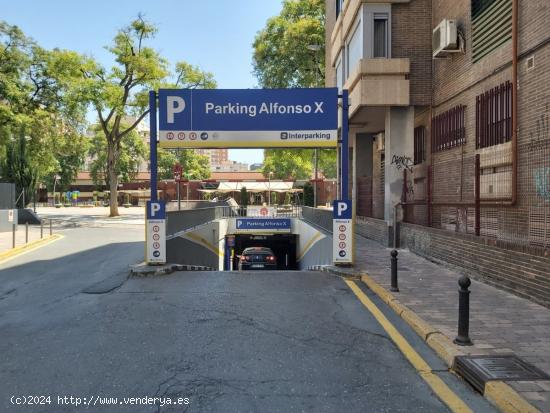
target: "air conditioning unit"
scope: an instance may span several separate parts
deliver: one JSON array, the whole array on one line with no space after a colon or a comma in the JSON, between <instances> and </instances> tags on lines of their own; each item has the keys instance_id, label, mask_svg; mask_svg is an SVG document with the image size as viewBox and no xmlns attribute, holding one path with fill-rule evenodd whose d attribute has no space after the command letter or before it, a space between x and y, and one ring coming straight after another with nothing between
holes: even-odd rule
<instances>
[{"instance_id":1,"label":"air conditioning unit","mask_svg":"<svg viewBox=\"0 0 550 413\"><path fill-rule=\"evenodd\" d=\"M445 55L448 53L460 51L458 47L458 39L456 21L449 19L443 19L433 31L432 40L433 58L440 57Z\"/></svg>"}]
</instances>

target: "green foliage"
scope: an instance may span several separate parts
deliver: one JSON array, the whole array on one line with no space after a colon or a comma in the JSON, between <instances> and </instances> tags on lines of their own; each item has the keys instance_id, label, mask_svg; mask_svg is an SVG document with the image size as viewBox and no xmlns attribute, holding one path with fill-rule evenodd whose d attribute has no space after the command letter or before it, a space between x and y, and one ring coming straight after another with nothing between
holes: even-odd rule
<instances>
[{"instance_id":1,"label":"green foliage","mask_svg":"<svg viewBox=\"0 0 550 413\"><path fill-rule=\"evenodd\" d=\"M6 156L4 163L2 167L4 178L7 182L15 183L17 196L23 191L24 195L19 198L17 204L18 208L24 208L34 197L38 182L38 169L30 163L27 148L27 138L22 131L19 137L8 144Z\"/></svg>"},{"instance_id":2,"label":"green foliage","mask_svg":"<svg viewBox=\"0 0 550 413\"><path fill-rule=\"evenodd\" d=\"M269 177L269 174L272 173L271 177L275 179L310 179L313 168L311 160L311 150L299 149L266 149L264 152L264 163L262 171L265 177Z\"/></svg>"},{"instance_id":3,"label":"green foliage","mask_svg":"<svg viewBox=\"0 0 550 413\"><path fill-rule=\"evenodd\" d=\"M64 182L73 178L86 150L82 144L82 132L85 122L86 103L79 99L77 84L81 73L79 69L86 59L74 52L56 49L48 51L40 47L17 27L0 21L0 158L5 159L7 155L7 146L12 136L25 129L28 138L26 142L26 161L38 171L38 180L47 183L51 189L54 173L61 173Z\"/></svg>"},{"instance_id":4,"label":"green foliage","mask_svg":"<svg viewBox=\"0 0 550 413\"><path fill-rule=\"evenodd\" d=\"M155 50L145 45L158 31L155 26L139 17L117 33L111 46L107 48L112 54L116 64L110 71L91 61L84 70L84 79L82 83L82 97L91 103L96 110L101 128L106 144L105 175L110 187L111 204L111 216L118 215L117 196L118 173L122 170L118 163L122 162L124 149L123 140L125 136L131 133L148 114L148 92L163 87L200 87L209 88L217 86L211 73L204 73L196 67L184 62L176 63L176 83L169 83L168 62ZM134 120L125 127L121 122L131 116Z\"/></svg>"},{"instance_id":5,"label":"green foliage","mask_svg":"<svg viewBox=\"0 0 550 413\"><path fill-rule=\"evenodd\" d=\"M171 151L158 148L157 152L158 174L158 179L173 179L173 168L176 163L180 163L182 167L182 178L196 180L208 179L211 176L209 158L204 155L199 155L194 149L188 149Z\"/></svg>"},{"instance_id":6,"label":"green foliage","mask_svg":"<svg viewBox=\"0 0 550 413\"><path fill-rule=\"evenodd\" d=\"M118 181L123 182L132 182L136 177L140 166L145 159L148 153L146 145L144 141L135 130L133 130L124 136L120 144L119 155L116 165L115 171ZM89 151L89 155L92 160L90 166L90 174L95 185L98 187L105 185L109 186L109 174L107 168L107 144L102 133L99 126L95 126L94 133L89 143L90 147Z\"/></svg>"},{"instance_id":7,"label":"green foliage","mask_svg":"<svg viewBox=\"0 0 550 413\"><path fill-rule=\"evenodd\" d=\"M314 190L313 186L310 182L306 182L303 189L303 204L306 206L313 207L314 205Z\"/></svg>"},{"instance_id":8,"label":"green foliage","mask_svg":"<svg viewBox=\"0 0 550 413\"><path fill-rule=\"evenodd\" d=\"M284 0L282 10L280 14L269 19L265 28L258 33L253 43L254 53L253 58L254 72L262 88L310 87L323 85L324 79L325 8L323 0ZM307 45L319 45L321 50L309 50Z\"/></svg>"}]
</instances>

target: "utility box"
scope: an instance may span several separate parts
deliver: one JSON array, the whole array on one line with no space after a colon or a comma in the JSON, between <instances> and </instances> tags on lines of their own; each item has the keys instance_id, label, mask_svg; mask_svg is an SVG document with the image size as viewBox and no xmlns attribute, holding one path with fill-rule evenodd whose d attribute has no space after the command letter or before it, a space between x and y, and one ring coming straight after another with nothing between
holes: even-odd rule
<instances>
[{"instance_id":1,"label":"utility box","mask_svg":"<svg viewBox=\"0 0 550 413\"><path fill-rule=\"evenodd\" d=\"M18 219L18 209L0 209L0 232L8 232L13 230L13 225L15 225L17 231Z\"/></svg>"}]
</instances>

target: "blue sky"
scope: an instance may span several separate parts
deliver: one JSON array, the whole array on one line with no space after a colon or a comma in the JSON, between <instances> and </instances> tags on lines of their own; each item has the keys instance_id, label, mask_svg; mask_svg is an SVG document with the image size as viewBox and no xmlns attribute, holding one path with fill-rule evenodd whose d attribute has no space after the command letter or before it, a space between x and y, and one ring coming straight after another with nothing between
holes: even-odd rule
<instances>
[{"instance_id":1,"label":"blue sky","mask_svg":"<svg viewBox=\"0 0 550 413\"><path fill-rule=\"evenodd\" d=\"M105 49L118 29L126 25L139 13L143 13L147 19L157 25L159 29L157 36L150 44L172 63L184 60L214 74L220 88L251 88L258 85L252 73L252 43L256 33L264 27L267 19L281 11L281 0L202 0L198 1L182 0L110 0L80 1L70 0L28 1L0 0L0 18L13 25L17 25L28 35L33 38L43 47L70 49L93 56L105 65L110 66L112 62L110 55ZM248 163L262 162L263 150L230 150L230 159Z\"/></svg>"}]
</instances>

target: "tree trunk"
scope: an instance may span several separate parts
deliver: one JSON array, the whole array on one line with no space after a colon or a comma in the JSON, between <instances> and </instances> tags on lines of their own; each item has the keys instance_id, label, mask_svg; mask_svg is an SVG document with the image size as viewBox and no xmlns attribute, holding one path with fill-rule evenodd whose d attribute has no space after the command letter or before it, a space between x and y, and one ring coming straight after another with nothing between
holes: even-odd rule
<instances>
[{"instance_id":1,"label":"tree trunk","mask_svg":"<svg viewBox=\"0 0 550 413\"><path fill-rule=\"evenodd\" d=\"M117 172L116 163L117 162L114 144L108 141L107 150L107 169L109 180L108 178L110 193L110 216L112 217L119 216L118 205L118 176Z\"/></svg>"}]
</instances>

